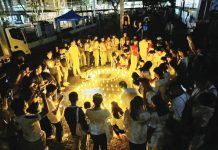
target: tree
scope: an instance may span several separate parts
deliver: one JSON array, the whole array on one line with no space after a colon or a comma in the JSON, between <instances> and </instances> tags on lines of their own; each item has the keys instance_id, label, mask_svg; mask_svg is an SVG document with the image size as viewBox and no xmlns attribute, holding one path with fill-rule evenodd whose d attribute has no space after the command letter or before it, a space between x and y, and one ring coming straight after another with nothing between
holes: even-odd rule
<instances>
[{"instance_id":1,"label":"tree","mask_svg":"<svg viewBox=\"0 0 218 150\"><path fill-rule=\"evenodd\" d=\"M117 13L118 11L118 7L120 3L120 0L103 0L103 2L106 2L111 3L112 7L114 8L114 12Z\"/></svg>"}]
</instances>

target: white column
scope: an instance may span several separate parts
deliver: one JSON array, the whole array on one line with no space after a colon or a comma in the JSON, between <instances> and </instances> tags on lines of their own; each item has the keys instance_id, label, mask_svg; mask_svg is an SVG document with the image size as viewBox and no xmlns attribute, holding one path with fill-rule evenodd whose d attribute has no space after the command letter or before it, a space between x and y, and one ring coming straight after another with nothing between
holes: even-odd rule
<instances>
[{"instance_id":1,"label":"white column","mask_svg":"<svg viewBox=\"0 0 218 150\"><path fill-rule=\"evenodd\" d=\"M93 14L95 18L96 15L96 0L93 0Z\"/></svg>"}]
</instances>

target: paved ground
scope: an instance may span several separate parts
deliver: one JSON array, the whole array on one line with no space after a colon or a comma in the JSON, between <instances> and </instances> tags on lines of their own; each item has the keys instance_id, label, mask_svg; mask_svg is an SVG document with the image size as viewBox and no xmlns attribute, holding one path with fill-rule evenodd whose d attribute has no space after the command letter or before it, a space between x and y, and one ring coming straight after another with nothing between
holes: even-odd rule
<instances>
[{"instance_id":1,"label":"paved ground","mask_svg":"<svg viewBox=\"0 0 218 150\"><path fill-rule=\"evenodd\" d=\"M83 106L84 101L90 101L92 104L91 96L96 92L100 92L104 96L104 100L103 102L105 107L110 108L110 105L111 101L118 101L118 102L123 109L125 109L125 106L118 98L121 93L121 91L119 87L118 86L119 81L124 80L129 84L131 83L131 75L130 73L126 71L122 71L118 69L112 69L109 65L105 66L92 69L88 69L84 68L83 71L82 77L81 79L78 75L77 77L70 76L69 80L71 84L69 87L67 87L64 93L65 98L62 105L69 106L68 95L71 91L77 91L79 95L79 99L78 104L79 106ZM64 133L64 140L62 143L58 143L53 140L48 140L49 149L52 150L71 150L73 146L73 144L68 126L63 117ZM118 138L119 137L114 137L108 147L109 150L127 150L128 148L128 141L126 137ZM89 142L89 149L92 150L92 145L90 141ZM93 75L93 79L90 79L90 74ZM83 78L88 77L85 79Z\"/></svg>"}]
</instances>

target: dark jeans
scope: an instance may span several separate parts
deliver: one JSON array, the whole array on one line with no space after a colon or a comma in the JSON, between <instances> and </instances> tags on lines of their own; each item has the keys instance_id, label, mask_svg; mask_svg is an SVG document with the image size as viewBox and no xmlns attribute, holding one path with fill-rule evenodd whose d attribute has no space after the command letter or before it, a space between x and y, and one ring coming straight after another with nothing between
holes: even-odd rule
<instances>
[{"instance_id":1,"label":"dark jeans","mask_svg":"<svg viewBox=\"0 0 218 150\"><path fill-rule=\"evenodd\" d=\"M42 130L45 131L46 135L46 137L48 137L52 135L52 128L51 123L47 116L43 118L40 120L40 125Z\"/></svg>"},{"instance_id":2,"label":"dark jeans","mask_svg":"<svg viewBox=\"0 0 218 150\"><path fill-rule=\"evenodd\" d=\"M98 135L91 135L92 141L93 139L94 147L93 145L93 150L99 150L99 145L101 148L101 150L107 150L107 139L106 134L102 134Z\"/></svg>"},{"instance_id":3,"label":"dark jeans","mask_svg":"<svg viewBox=\"0 0 218 150\"><path fill-rule=\"evenodd\" d=\"M129 142L129 146L130 150L146 150L146 143L140 144L136 144Z\"/></svg>"},{"instance_id":4,"label":"dark jeans","mask_svg":"<svg viewBox=\"0 0 218 150\"><path fill-rule=\"evenodd\" d=\"M62 141L63 131L62 123L60 122L56 123L53 123L54 127L55 125L56 131L56 139L59 143L60 142Z\"/></svg>"}]
</instances>

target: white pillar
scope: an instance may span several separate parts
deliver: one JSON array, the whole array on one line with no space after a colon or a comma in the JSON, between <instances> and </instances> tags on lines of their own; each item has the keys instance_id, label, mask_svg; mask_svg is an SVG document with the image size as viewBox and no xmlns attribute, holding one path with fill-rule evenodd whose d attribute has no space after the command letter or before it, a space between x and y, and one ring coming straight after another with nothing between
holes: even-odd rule
<instances>
[{"instance_id":1,"label":"white pillar","mask_svg":"<svg viewBox=\"0 0 218 150\"><path fill-rule=\"evenodd\" d=\"M96 0L93 0L93 14L95 18L96 15Z\"/></svg>"}]
</instances>

